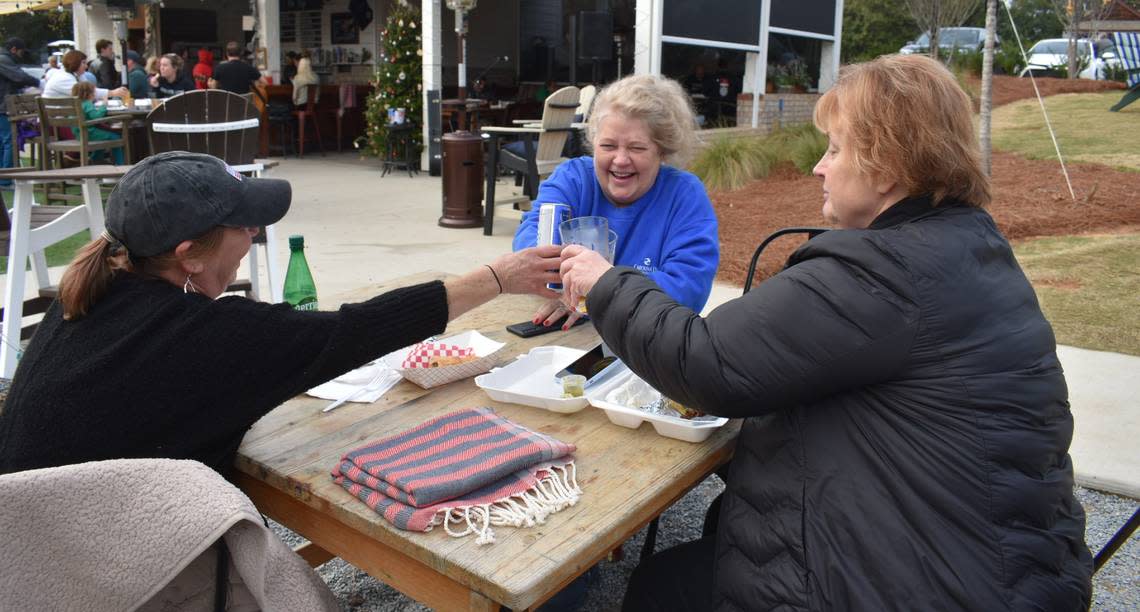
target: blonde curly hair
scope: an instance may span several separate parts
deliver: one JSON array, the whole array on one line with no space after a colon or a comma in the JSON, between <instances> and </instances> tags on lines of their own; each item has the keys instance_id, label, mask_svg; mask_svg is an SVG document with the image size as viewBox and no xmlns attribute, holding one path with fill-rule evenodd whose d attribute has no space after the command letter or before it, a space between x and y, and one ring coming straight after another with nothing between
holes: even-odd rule
<instances>
[{"instance_id":1,"label":"blonde curly hair","mask_svg":"<svg viewBox=\"0 0 1140 612\"><path fill-rule=\"evenodd\" d=\"M657 75L630 75L607 86L599 92L593 103L593 110L587 122L587 140L592 148L602 121L611 114L619 114L632 119L641 119L647 123L652 141L659 147L663 163L682 168L693 155L698 139L696 117L689 98L679 83L671 79Z\"/></svg>"}]
</instances>

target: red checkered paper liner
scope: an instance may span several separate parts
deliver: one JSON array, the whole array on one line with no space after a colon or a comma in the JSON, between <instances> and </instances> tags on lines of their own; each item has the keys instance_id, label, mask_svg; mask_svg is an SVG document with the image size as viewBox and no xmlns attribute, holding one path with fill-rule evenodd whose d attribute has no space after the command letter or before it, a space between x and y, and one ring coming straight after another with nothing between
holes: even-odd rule
<instances>
[{"instance_id":1,"label":"red checkered paper liner","mask_svg":"<svg viewBox=\"0 0 1140 612\"><path fill-rule=\"evenodd\" d=\"M426 368L431 367L432 358L443 357L469 357L475 355L474 349L470 347L465 348L454 345L439 343L424 342L413 345L408 354L401 364L401 369Z\"/></svg>"}]
</instances>

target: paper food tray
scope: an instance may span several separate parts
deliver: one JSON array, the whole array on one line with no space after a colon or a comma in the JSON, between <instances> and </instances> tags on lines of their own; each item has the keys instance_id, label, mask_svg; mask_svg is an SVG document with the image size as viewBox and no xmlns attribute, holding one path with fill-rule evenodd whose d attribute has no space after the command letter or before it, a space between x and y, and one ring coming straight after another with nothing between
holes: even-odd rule
<instances>
[{"instance_id":1,"label":"paper food tray","mask_svg":"<svg viewBox=\"0 0 1140 612\"><path fill-rule=\"evenodd\" d=\"M558 346L535 347L512 363L475 378L475 383L496 401L526 405L560 413L573 413L581 410L589 404L586 397L562 398L562 387L555 374L585 354L584 350Z\"/></svg>"},{"instance_id":2,"label":"paper food tray","mask_svg":"<svg viewBox=\"0 0 1140 612\"><path fill-rule=\"evenodd\" d=\"M692 421L675 417L655 414L641 410L635 407L629 407L609 402L605 400L611 391L637 377L622 363L622 371L616 372L606 380L587 389L586 396L590 404L605 411L611 423L636 430L645 421L649 421L658 435L690 442L701 442L708 438L713 432L728 422L727 418L718 418L706 421Z\"/></svg>"},{"instance_id":3,"label":"paper food tray","mask_svg":"<svg viewBox=\"0 0 1140 612\"><path fill-rule=\"evenodd\" d=\"M496 360L495 354L506 344L489 339L476 331L467 331L456 335L436 340L435 342L454 345L464 348L469 347L473 348L478 359L456 365L431 368L402 368L402 363L412 349L411 345L382 358L388 366L400 372L403 377L423 388L427 389L480 374L490 369Z\"/></svg>"}]
</instances>

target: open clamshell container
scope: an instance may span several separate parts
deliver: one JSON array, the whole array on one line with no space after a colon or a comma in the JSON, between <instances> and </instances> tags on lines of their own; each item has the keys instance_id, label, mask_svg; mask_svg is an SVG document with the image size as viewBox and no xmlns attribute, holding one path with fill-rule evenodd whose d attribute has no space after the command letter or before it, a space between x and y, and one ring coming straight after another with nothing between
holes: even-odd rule
<instances>
[{"instance_id":1,"label":"open clamshell container","mask_svg":"<svg viewBox=\"0 0 1140 612\"><path fill-rule=\"evenodd\" d=\"M658 435L690 442L701 442L708 438L713 432L728 422L727 418L708 418L701 420L691 420L649 412L637 407L611 401L616 391L636 381L645 386L654 399L661 397L660 393L648 386L621 362L616 362L592 381L590 386L586 389L586 396L590 404L605 411L610 421L617 425L636 429L645 421L649 421ZM649 403L644 397L642 401L633 402L637 404Z\"/></svg>"},{"instance_id":2,"label":"open clamshell container","mask_svg":"<svg viewBox=\"0 0 1140 612\"><path fill-rule=\"evenodd\" d=\"M558 346L534 347L528 354L520 356L515 362L476 377L475 384L486 392L493 400L530 406L560 413L572 413L580 411L589 404L587 397L562 398L562 383L554 375L585 354L584 350Z\"/></svg>"}]
</instances>

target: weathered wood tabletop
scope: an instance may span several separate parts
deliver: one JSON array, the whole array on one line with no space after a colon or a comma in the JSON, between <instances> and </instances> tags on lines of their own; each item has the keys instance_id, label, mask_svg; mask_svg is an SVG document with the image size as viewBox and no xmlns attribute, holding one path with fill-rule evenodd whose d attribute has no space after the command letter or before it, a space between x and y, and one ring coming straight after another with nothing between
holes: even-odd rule
<instances>
[{"instance_id":1,"label":"weathered wood tabletop","mask_svg":"<svg viewBox=\"0 0 1140 612\"><path fill-rule=\"evenodd\" d=\"M301 553L314 565L336 555L419 601L439 610L511 608L518 611L536 606L592 566L730 458L739 423L731 421L703 443L695 444L661 437L645 422L637 431L610 424L603 411L590 407L573 414L557 414L537 408L493 401L468 378L426 391L404 380L374 404L350 403L326 414L320 411L329 401L300 395L259 420L245 437L237 457L237 483L264 513L312 541L314 545ZM490 406L508 419L576 445L577 480L583 492L579 502L532 528L495 527L495 544L479 546L474 537L452 538L439 527L426 534L398 530L331 480L329 473L343 453L368 441L401 432L448 412L475 406ZM529 296L503 296L451 322L446 335L474 329L507 345L499 354L501 367L538 345L557 345L588 349L599 341L591 324L524 340L505 331L505 325L529 319L539 300ZM340 302L362 300L389 289L445 276L428 272L353 292Z\"/></svg>"}]
</instances>

